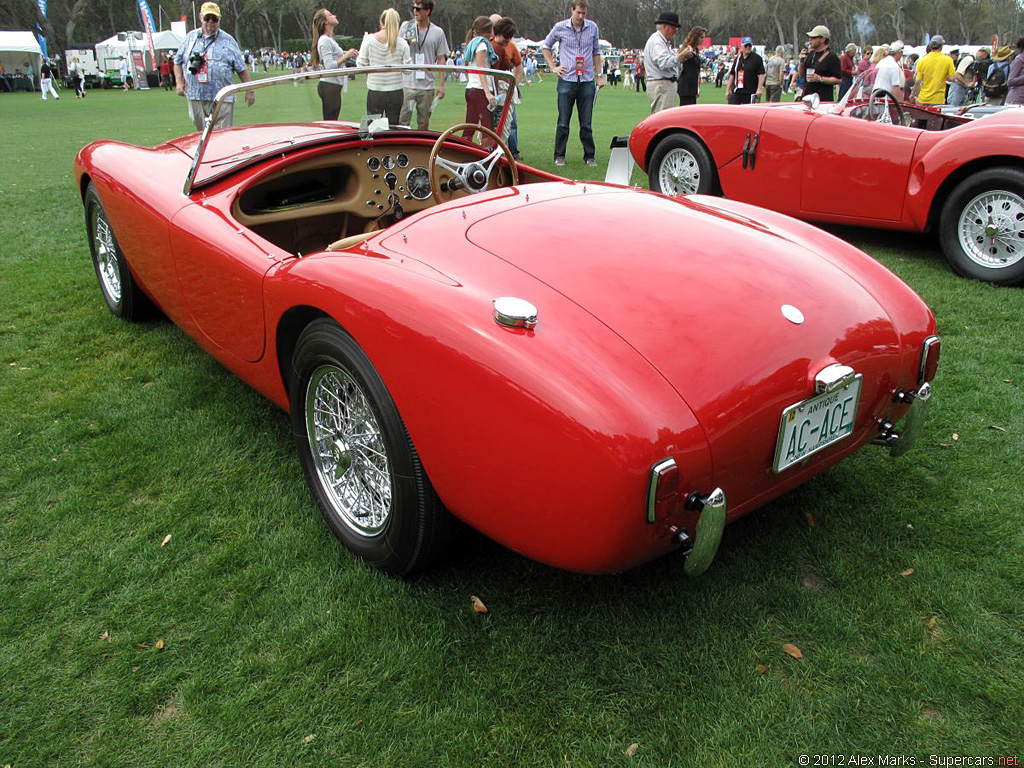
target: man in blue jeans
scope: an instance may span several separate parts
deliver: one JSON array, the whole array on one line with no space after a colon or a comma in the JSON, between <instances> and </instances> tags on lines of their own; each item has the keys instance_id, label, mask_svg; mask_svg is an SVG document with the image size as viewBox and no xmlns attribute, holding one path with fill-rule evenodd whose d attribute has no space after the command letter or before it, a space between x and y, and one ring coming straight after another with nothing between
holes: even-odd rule
<instances>
[{"instance_id":1,"label":"man in blue jeans","mask_svg":"<svg viewBox=\"0 0 1024 768\"><path fill-rule=\"evenodd\" d=\"M564 165L572 111L575 104L579 122L579 134L586 164L596 166L596 152L591 123L597 87L604 85L601 71L603 60L600 50L598 25L586 18L588 7L587 0L573 0L570 18L556 23L544 40L542 51L549 67L559 78L557 86L558 102L558 119L555 138L554 161L556 165ZM558 65L555 64L551 49L558 42Z\"/></svg>"}]
</instances>

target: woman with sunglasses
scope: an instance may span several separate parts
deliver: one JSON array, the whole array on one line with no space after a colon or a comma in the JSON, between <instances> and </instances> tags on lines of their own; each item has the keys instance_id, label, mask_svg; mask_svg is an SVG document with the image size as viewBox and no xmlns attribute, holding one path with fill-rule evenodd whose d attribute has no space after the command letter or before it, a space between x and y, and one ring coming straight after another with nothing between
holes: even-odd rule
<instances>
[{"instance_id":1,"label":"woman with sunglasses","mask_svg":"<svg viewBox=\"0 0 1024 768\"><path fill-rule=\"evenodd\" d=\"M399 36L399 15L395 9L389 7L380 16L380 31L364 36L357 60L358 66L408 65L412 63L408 42ZM374 115L384 114L391 126L398 125L403 102L404 73L400 71L393 72L372 73L367 75L367 114Z\"/></svg>"},{"instance_id":2,"label":"woman with sunglasses","mask_svg":"<svg viewBox=\"0 0 1024 768\"><path fill-rule=\"evenodd\" d=\"M324 7L315 12L312 23L313 40L316 41L311 54L311 62L313 69L331 69L340 67L358 55L355 48L343 51L334 38L334 30L338 22L338 18ZM317 89L322 103L322 120L338 120L341 107L341 96L345 83L345 77L319 78Z\"/></svg>"}]
</instances>

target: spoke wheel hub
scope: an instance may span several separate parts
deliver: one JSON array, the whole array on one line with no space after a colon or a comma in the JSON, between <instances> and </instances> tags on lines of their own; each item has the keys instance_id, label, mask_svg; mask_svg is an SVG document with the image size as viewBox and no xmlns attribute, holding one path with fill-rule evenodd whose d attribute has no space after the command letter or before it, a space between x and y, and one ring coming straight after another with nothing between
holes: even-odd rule
<instances>
[{"instance_id":1,"label":"spoke wheel hub","mask_svg":"<svg viewBox=\"0 0 1024 768\"><path fill-rule=\"evenodd\" d=\"M334 364L324 364L315 369L306 387L305 408L307 436L315 470L326 501L335 517L354 532L368 538L378 535L385 529L392 511L392 490L391 465L379 421L362 387L346 370Z\"/></svg>"}]
</instances>

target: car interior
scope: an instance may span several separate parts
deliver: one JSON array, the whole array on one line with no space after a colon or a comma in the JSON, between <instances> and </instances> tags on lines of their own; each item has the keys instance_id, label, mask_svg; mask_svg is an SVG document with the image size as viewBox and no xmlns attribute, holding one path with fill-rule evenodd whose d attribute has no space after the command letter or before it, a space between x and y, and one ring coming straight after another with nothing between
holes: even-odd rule
<instances>
[{"instance_id":1,"label":"car interior","mask_svg":"<svg viewBox=\"0 0 1024 768\"><path fill-rule=\"evenodd\" d=\"M318 251L350 248L407 216L451 199L472 193L441 166L436 171L443 200L432 191L429 168L432 142L377 139L344 149L330 149L269 172L243 189L233 202L232 213L238 222L279 247L297 255ZM465 164L480 160L483 153L457 140L445 144L441 156L450 163ZM490 189L511 184L511 170L505 157L495 165L483 188ZM517 166L520 184L548 180Z\"/></svg>"}]
</instances>

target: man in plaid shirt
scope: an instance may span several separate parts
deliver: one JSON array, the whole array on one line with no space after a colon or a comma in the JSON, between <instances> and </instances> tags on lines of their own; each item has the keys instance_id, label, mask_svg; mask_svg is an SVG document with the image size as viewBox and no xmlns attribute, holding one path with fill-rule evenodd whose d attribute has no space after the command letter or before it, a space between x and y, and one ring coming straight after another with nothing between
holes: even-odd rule
<instances>
[{"instance_id":1,"label":"man in plaid shirt","mask_svg":"<svg viewBox=\"0 0 1024 768\"><path fill-rule=\"evenodd\" d=\"M599 43L599 26L586 18L588 7L587 0L573 0L570 19L556 23L543 42L542 51L549 67L559 78L557 87L558 101L558 118L555 141L554 159L555 165L564 165L570 122L574 105L578 115L580 140L583 146L584 160L589 166L596 166L596 152L591 123L597 87L603 86L604 75L600 74L603 61ZM554 62L552 47L558 43L558 65Z\"/></svg>"}]
</instances>

